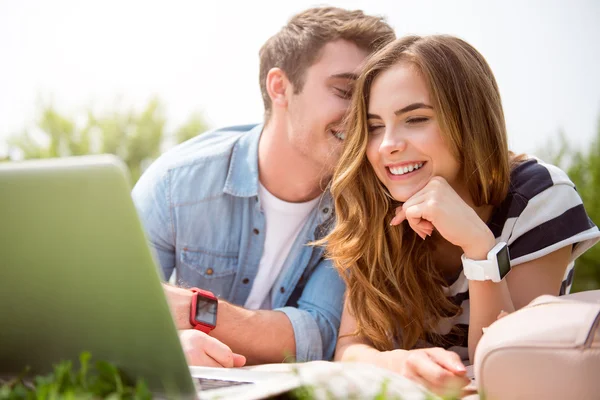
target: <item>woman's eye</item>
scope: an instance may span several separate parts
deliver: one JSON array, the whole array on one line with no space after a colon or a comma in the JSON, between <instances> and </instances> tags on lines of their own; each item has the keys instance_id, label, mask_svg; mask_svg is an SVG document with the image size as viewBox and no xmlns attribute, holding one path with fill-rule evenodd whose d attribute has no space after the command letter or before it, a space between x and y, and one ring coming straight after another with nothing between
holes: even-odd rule
<instances>
[{"instance_id":1,"label":"woman's eye","mask_svg":"<svg viewBox=\"0 0 600 400\"><path fill-rule=\"evenodd\" d=\"M380 125L370 125L369 124L368 129L369 134L376 134L381 132L384 128L384 126Z\"/></svg>"},{"instance_id":2,"label":"woman's eye","mask_svg":"<svg viewBox=\"0 0 600 400\"><path fill-rule=\"evenodd\" d=\"M411 117L406 120L406 123L411 125L423 123L428 121L430 119L426 117Z\"/></svg>"}]
</instances>

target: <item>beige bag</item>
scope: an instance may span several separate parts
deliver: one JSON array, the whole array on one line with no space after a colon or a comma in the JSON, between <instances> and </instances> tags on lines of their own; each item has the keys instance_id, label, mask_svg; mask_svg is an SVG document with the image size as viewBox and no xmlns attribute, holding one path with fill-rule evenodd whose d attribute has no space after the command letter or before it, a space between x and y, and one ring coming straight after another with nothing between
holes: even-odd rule
<instances>
[{"instance_id":1,"label":"beige bag","mask_svg":"<svg viewBox=\"0 0 600 400\"><path fill-rule=\"evenodd\" d=\"M596 290L558 297L546 295L538 297L525 307L493 323L486 331L479 343L475 353L474 371L479 394L487 400L522 399L600 399L600 290Z\"/></svg>"}]
</instances>

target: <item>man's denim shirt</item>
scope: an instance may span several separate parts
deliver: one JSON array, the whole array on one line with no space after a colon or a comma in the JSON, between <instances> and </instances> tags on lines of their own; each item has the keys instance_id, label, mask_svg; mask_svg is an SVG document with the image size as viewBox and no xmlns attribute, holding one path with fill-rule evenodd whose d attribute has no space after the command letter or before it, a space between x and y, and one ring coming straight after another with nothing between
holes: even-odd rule
<instances>
[{"instance_id":1,"label":"man's denim shirt","mask_svg":"<svg viewBox=\"0 0 600 400\"><path fill-rule=\"evenodd\" d=\"M263 125L224 128L203 134L176 147L163 155L144 173L133 190L133 198L166 279L176 270L177 283L182 286L202 288L231 303L243 306L251 290L263 251L265 235L265 219L258 196L258 144ZM329 260L323 259L323 249L306 244L324 236L332 226L334 218L331 196L326 191L297 238L271 291L272 308L287 314L294 329L297 361L305 361L332 358L336 343L342 309L345 286ZM291 164L280 168L295 168Z\"/></svg>"}]
</instances>

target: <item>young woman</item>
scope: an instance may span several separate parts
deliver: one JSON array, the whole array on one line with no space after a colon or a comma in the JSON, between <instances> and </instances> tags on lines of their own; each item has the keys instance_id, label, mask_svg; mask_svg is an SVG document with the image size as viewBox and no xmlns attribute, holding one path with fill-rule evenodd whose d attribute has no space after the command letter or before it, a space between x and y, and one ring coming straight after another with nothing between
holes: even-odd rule
<instances>
[{"instance_id":1,"label":"young woman","mask_svg":"<svg viewBox=\"0 0 600 400\"><path fill-rule=\"evenodd\" d=\"M497 84L484 58L466 42L450 36L408 37L397 40L372 56L356 84L343 154L332 182L337 218L336 226L326 239L328 251L348 287L335 359L372 362L401 373L434 389L442 388L451 380L464 381L465 368L461 360L472 358L483 328L489 326L501 312L517 310L541 294L565 294L573 281L573 260L599 240L600 233L586 214L580 197L564 172L537 159L514 155L508 151L505 123Z\"/></svg>"}]
</instances>

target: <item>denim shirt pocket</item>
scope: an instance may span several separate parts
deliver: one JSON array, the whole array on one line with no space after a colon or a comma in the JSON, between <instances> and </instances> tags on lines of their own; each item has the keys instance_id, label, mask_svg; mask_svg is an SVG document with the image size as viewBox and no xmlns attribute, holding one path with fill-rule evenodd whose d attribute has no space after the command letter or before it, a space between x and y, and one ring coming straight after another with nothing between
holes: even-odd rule
<instances>
[{"instance_id":1,"label":"denim shirt pocket","mask_svg":"<svg viewBox=\"0 0 600 400\"><path fill-rule=\"evenodd\" d=\"M218 297L227 299L227 295L231 292L232 286L236 275L238 264L238 254L231 252L220 252L201 249L190 249L184 248L180 254L180 260L181 264L178 273L178 280L180 284L195 286L205 290L209 290Z\"/></svg>"}]
</instances>

